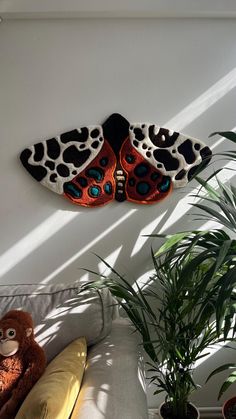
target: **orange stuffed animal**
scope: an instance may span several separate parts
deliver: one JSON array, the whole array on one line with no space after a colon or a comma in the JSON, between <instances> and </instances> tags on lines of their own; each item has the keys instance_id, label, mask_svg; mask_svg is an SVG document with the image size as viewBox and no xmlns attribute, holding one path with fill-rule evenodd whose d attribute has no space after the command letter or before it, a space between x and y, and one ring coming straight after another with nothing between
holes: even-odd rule
<instances>
[{"instance_id":1,"label":"orange stuffed animal","mask_svg":"<svg viewBox=\"0 0 236 419\"><path fill-rule=\"evenodd\" d=\"M11 419L15 417L16 413L24 399L30 390L43 373L46 366L46 359L44 351L34 339L33 324L32 318L30 314L26 312L17 310L11 310L0 320L0 419Z\"/></svg>"}]
</instances>

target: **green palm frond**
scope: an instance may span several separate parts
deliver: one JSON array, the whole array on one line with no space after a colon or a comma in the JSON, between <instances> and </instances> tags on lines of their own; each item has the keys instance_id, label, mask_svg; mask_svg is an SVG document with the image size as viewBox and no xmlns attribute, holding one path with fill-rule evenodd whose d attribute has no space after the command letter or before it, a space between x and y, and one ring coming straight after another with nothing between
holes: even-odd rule
<instances>
[{"instance_id":1,"label":"green palm frond","mask_svg":"<svg viewBox=\"0 0 236 419\"><path fill-rule=\"evenodd\" d=\"M208 182L198 177L197 178L198 182L201 184L202 188L206 191L207 195L199 195L199 193L191 195L194 197L201 198L204 203L192 203L193 206L200 209L204 213L198 214L199 219L216 221L236 234L236 188L231 184L225 185L216 177L218 188L217 190L208 184Z\"/></svg>"},{"instance_id":2,"label":"green palm frond","mask_svg":"<svg viewBox=\"0 0 236 419\"><path fill-rule=\"evenodd\" d=\"M236 143L236 133L232 131L221 131L219 132L214 132L209 135L209 138L215 136L215 135L219 135L235 143Z\"/></svg>"}]
</instances>

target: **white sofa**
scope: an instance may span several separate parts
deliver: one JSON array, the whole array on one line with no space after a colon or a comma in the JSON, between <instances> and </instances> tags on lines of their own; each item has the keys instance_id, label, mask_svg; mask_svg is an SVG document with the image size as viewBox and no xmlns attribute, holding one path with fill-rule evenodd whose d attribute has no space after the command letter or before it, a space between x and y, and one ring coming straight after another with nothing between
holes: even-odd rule
<instances>
[{"instance_id":1,"label":"white sofa","mask_svg":"<svg viewBox=\"0 0 236 419\"><path fill-rule=\"evenodd\" d=\"M72 341L78 337L85 336L88 346L87 364L79 396L78 408L73 410L70 419L148 419L148 412L146 398L144 372L142 358L142 349L140 345L138 336L127 319L120 318L114 305L114 301L108 290L80 292L80 285L78 282L70 285L0 285L0 313L1 317L8 311L12 309L22 309L31 313L35 324L36 339L44 348L49 362Z\"/></svg>"}]
</instances>

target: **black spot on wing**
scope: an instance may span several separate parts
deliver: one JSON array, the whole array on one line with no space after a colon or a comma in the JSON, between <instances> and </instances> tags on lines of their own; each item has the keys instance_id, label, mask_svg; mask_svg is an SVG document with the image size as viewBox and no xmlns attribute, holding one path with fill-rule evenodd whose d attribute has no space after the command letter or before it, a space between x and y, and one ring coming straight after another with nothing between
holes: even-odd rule
<instances>
[{"instance_id":1,"label":"black spot on wing","mask_svg":"<svg viewBox=\"0 0 236 419\"><path fill-rule=\"evenodd\" d=\"M196 157L193 151L193 145L190 139L186 139L178 148L178 152L184 156L186 163L191 164L195 162L196 158Z\"/></svg>"},{"instance_id":2,"label":"black spot on wing","mask_svg":"<svg viewBox=\"0 0 236 419\"><path fill-rule=\"evenodd\" d=\"M200 150L200 154L203 161L203 163L204 161L207 165L210 160L211 160L212 154L212 153L209 147L206 146Z\"/></svg>"},{"instance_id":3,"label":"black spot on wing","mask_svg":"<svg viewBox=\"0 0 236 419\"><path fill-rule=\"evenodd\" d=\"M34 145L35 152L33 157L34 161L39 162L37 161L41 161L44 155L44 147L42 143L38 143Z\"/></svg>"},{"instance_id":4,"label":"black spot on wing","mask_svg":"<svg viewBox=\"0 0 236 419\"><path fill-rule=\"evenodd\" d=\"M56 183L57 175L58 174L54 173L50 175L50 181L54 183Z\"/></svg>"},{"instance_id":5,"label":"black spot on wing","mask_svg":"<svg viewBox=\"0 0 236 419\"><path fill-rule=\"evenodd\" d=\"M56 138L53 138L46 141L47 147L47 151L48 157L54 160L58 158L60 155L60 146Z\"/></svg>"},{"instance_id":6,"label":"black spot on wing","mask_svg":"<svg viewBox=\"0 0 236 419\"><path fill-rule=\"evenodd\" d=\"M47 160L45 163L45 166L49 168L50 170L54 170L55 168L55 163L51 161Z\"/></svg>"},{"instance_id":7,"label":"black spot on wing","mask_svg":"<svg viewBox=\"0 0 236 419\"><path fill-rule=\"evenodd\" d=\"M91 135L92 138L97 138L99 135L100 134L98 129L96 128L92 130Z\"/></svg>"},{"instance_id":8,"label":"black spot on wing","mask_svg":"<svg viewBox=\"0 0 236 419\"><path fill-rule=\"evenodd\" d=\"M175 177L175 180L179 180L183 179L186 173L187 172L183 169L179 171Z\"/></svg>"},{"instance_id":9,"label":"black spot on wing","mask_svg":"<svg viewBox=\"0 0 236 419\"><path fill-rule=\"evenodd\" d=\"M145 138L145 135L143 133L141 128L134 128L133 130L136 140L141 141Z\"/></svg>"},{"instance_id":10,"label":"black spot on wing","mask_svg":"<svg viewBox=\"0 0 236 419\"><path fill-rule=\"evenodd\" d=\"M70 174L69 168L65 165L63 164L59 164L56 169L59 175L63 177L68 177Z\"/></svg>"},{"instance_id":11,"label":"black spot on wing","mask_svg":"<svg viewBox=\"0 0 236 419\"><path fill-rule=\"evenodd\" d=\"M209 147L205 146L200 151L200 155L202 159L201 163L191 168L188 173L188 180L190 181L196 175L194 174L198 175L207 165L211 159L212 155L212 153Z\"/></svg>"},{"instance_id":12,"label":"black spot on wing","mask_svg":"<svg viewBox=\"0 0 236 419\"><path fill-rule=\"evenodd\" d=\"M82 151L76 150L78 149L74 146L69 146L63 153L63 161L66 163L70 163L74 164L75 167L79 167L83 165L88 159L91 153L91 151L87 149Z\"/></svg>"},{"instance_id":13,"label":"black spot on wing","mask_svg":"<svg viewBox=\"0 0 236 419\"><path fill-rule=\"evenodd\" d=\"M166 148L172 146L176 141L179 135L179 133L175 132L171 135L170 136L169 130L164 128L160 128L158 133L156 134L154 133L155 125L151 125L149 128L149 137L153 144L158 147L162 148Z\"/></svg>"},{"instance_id":14,"label":"black spot on wing","mask_svg":"<svg viewBox=\"0 0 236 419\"><path fill-rule=\"evenodd\" d=\"M164 166L167 171L177 170L179 167L179 163L178 159L174 158L168 150L158 149L157 149L153 151L154 158L159 162L163 163Z\"/></svg>"},{"instance_id":15,"label":"black spot on wing","mask_svg":"<svg viewBox=\"0 0 236 419\"><path fill-rule=\"evenodd\" d=\"M21 154L20 157L20 159L23 165L26 169L32 176L35 179L40 182L47 174L47 169L40 165L35 166L30 164L28 161L31 155L32 155L32 151L29 149L24 149Z\"/></svg>"},{"instance_id":16,"label":"black spot on wing","mask_svg":"<svg viewBox=\"0 0 236 419\"><path fill-rule=\"evenodd\" d=\"M97 149L99 145L99 142L98 141L94 141L91 146L92 148Z\"/></svg>"},{"instance_id":17,"label":"black spot on wing","mask_svg":"<svg viewBox=\"0 0 236 419\"><path fill-rule=\"evenodd\" d=\"M188 176L188 181L191 181L193 178L196 172L198 172L198 169L200 165L197 165L193 167L188 171L187 178Z\"/></svg>"},{"instance_id":18,"label":"black spot on wing","mask_svg":"<svg viewBox=\"0 0 236 419\"><path fill-rule=\"evenodd\" d=\"M60 136L61 142L65 144L71 141L80 142L86 142L89 136L89 131L87 127L84 127L80 129L80 132L76 129L65 133Z\"/></svg>"}]
</instances>

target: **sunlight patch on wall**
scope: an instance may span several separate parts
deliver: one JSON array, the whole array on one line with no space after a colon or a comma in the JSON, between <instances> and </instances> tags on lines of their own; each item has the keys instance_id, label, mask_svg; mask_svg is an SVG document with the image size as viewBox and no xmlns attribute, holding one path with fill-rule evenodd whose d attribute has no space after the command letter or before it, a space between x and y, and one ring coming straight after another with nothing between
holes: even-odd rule
<instances>
[{"instance_id":1,"label":"sunlight patch on wall","mask_svg":"<svg viewBox=\"0 0 236 419\"><path fill-rule=\"evenodd\" d=\"M111 269L112 268L114 268L116 262L123 247L123 245L120 246L120 247L115 250L109 255L105 258L104 257L104 261L108 263L108 264L112 267L110 268L105 265L104 262L101 261L98 265L98 271L100 274L101 275L106 276L106 277L110 275L112 271Z\"/></svg>"},{"instance_id":2,"label":"sunlight patch on wall","mask_svg":"<svg viewBox=\"0 0 236 419\"><path fill-rule=\"evenodd\" d=\"M155 269L150 269L150 270L141 275L136 281L137 282L132 285L133 289L137 292L138 290L138 286L142 289L143 290L149 286L149 285L154 282L151 279L151 278L155 273ZM137 287L137 283L138 285Z\"/></svg>"},{"instance_id":3,"label":"sunlight patch on wall","mask_svg":"<svg viewBox=\"0 0 236 419\"><path fill-rule=\"evenodd\" d=\"M156 228L162 219L165 215L167 211L166 209L161 215L156 218L150 223L147 225L140 231L139 236L136 242L132 251L131 256L132 257L140 251L146 242L149 238L150 237L142 237L144 236L153 233L153 232Z\"/></svg>"},{"instance_id":4,"label":"sunlight patch on wall","mask_svg":"<svg viewBox=\"0 0 236 419\"><path fill-rule=\"evenodd\" d=\"M88 272L86 273L81 276L80 276L79 280L81 284L87 283L89 280L89 273Z\"/></svg>"},{"instance_id":5,"label":"sunlight patch on wall","mask_svg":"<svg viewBox=\"0 0 236 419\"><path fill-rule=\"evenodd\" d=\"M200 186L198 186L195 188L177 203L175 210L170 218L168 218L166 222L163 226L158 233L162 234L167 230L174 224L184 217L184 215L188 212L191 207L191 203L195 203L201 201L201 199L192 197L193 194L197 194ZM223 182L228 181L235 176L235 171L229 170L225 170L220 173L216 176ZM185 221L189 221L189 227L187 226L185 230L191 229L192 221L189 216ZM210 184L217 188L217 181L211 178ZM224 166L224 169L229 169L232 167L232 163L230 162Z\"/></svg>"},{"instance_id":6,"label":"sunlight patch on wall","mask_svg":"<svg viewBox=\"0 0 236 419\"><path fill-rule=\"evenodd\" d=\"M205 231L210 230L218 229L222 227L220 224L215 221L207 221L206 223L202 224L200 228L196 230L201 230Z\"/></svg>"},{"instance_id":7,"label":"sunlight patch on wall","mask_svg":"<svg viewBox=\"0 0 236 419\"><path fill-rule=\"evenodd\" d=\"M226 342L223 343L221 343L214 345L211 346L213 347L207 348L202 352L202 354L206 354L205 357L201 358L195 362L195 367L197 367L205 362L220 350L228 343Z\"/></svg>"},{"instance_id":8,"label":"sunlight patch on wall","mask_svg":"<svg viewBox=\"0 0 236 419\"><path fill-rule=\"evenodd\" d=\"M60 230L62 228L70 222L77 216L79 215L79 212L74 212L58 210L36 227L9 249L0 256L0 277L1 277L8 272L15 266L28 256L31 253Z\"/></svg>"},{"instance_id":9,"label":"sunlight patch on wall","mask_svg":"<svg viewBox=\"0 0 236 419\"><path fill-rule=\"evenodd\" d=\"M42 283L48 283L52 279L59 274L75 261L82 255L92 248L92 247L105 237L112 231L121 224L128 218L134 214L137 210L138 209L133 209L128 212L122 217L94 239L94 240L91 241L85 246L77 252L70 258L53 272L45 278L43 279Z\"/></svg>"},{"instance_id":10,"label":"sunlight patch on wall","mask_svg":"<svg viewBox=\"0 0 236 419\"><path fill-rule=\"evenodd\" d=\"M201 95L197 99L193 101L186 107L174 117L168 121L165 125L170 128L177 131L181 131L185 127L195 120L201 115L209 108L213 105L223 97L229 92L236 87L236 68L235 68L208 89Z\"/></svg>"}]
</instances>

